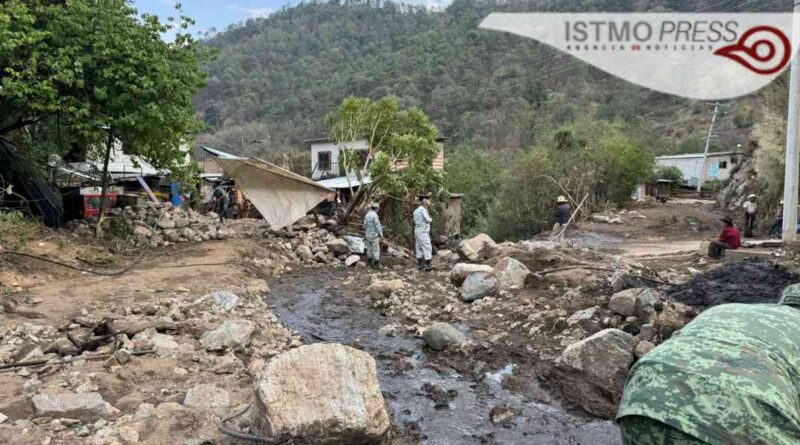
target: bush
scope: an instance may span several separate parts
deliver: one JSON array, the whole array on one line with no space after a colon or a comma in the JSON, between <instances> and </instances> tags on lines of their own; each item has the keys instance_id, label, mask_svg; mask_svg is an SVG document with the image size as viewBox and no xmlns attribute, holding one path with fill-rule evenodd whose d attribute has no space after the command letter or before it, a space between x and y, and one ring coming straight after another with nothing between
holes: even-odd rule
<instances>
[{"instance_id":1,"label":"bush","mask_svg":"<svg viewBox=\"0 0 800 445\"><path fill-rule=\"evenodd\" d=\"M678 167L672 166L660 166L655 169L652 179L653 181L660 180L671 180L674 184L679 184L683 183L684 179L682 171Z\"/></svg>"},{"instance_id":2,"label":"bush","mask_svg":"<svg viewBox=\"0 0 800 445\"><path fill-rule=\"evenodd\" d=\"M446 158L445 177L446 188L450 193L463 193L461 228L462 233L468 234L486 231L487 217L499 191L502 172L502 168L494 157L486 152L467 146L461 146L449 153Z\"/></svg>"},{"instance_id":3,"label":"bush","mask_svg":"<svg viewBox=\"0 0 800 445\"><path fill-rule=\"evenodd\" d=\"M561 128L555 131L540 144L518 157L502 182L496 203L492 209L489 225L491 235L497 239L513 239L527 237L548 228L552 222L555 200L558 195L569 195L575 207L584 196L589 196L582 210L587 211L604 207L610 203L618 205L628 201L636 186L652 177L653 158L633 141L618 124L586 118L575 123L571 129Z\"/></svg>"},{"instance_id":4,"label":"bush","mask_svg":"<svg viewBox=\"0 0 800 445\"><path fill-rule=\"evenodd\" d=\"M22 212L16 211L0 212L0 247L13 250L19 249L23 247L39 233L41 226L32 220L26 217Z\"/></svg>"}]
</instances>

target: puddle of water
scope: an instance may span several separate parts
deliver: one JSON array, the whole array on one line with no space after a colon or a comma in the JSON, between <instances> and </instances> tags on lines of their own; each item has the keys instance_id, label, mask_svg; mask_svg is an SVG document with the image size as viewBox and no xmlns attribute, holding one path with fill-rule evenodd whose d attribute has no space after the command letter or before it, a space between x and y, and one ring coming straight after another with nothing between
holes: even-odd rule
<instances>
[{"instance_id":1,"label":"puddle of water","mask_svg":"<svg viewBox=\"0 0 800 445\"><path fill-rule=\"evenodd\" d=\"M360 299L350 298L319 288L319 283L332 283L340 272L312 271L308 275L286 278L273 286L269 301L284 325L304 335L307 342L329 341L358 347L368 352L376 359L380 384L393 418L401 431L410 431L425 445L531 444L552 445L617 445L621 443L619 431L614 422L590 420L570 414L556 406L533 402L502 388L502 378L515 372L513 363L493 373L487 373L482 382L472 381L457 373L441 374L428 365L421 340L405 336L389 337L378 334L378 328L393 321L382 316L372 309L367 295ZM521 410L521 415L503 424L492 424L489 419L490 410L497 405L514 406ZM439 392L453 395L447 408L438 408L425 389L431 385Z\"/></svg>"}]
</instances>

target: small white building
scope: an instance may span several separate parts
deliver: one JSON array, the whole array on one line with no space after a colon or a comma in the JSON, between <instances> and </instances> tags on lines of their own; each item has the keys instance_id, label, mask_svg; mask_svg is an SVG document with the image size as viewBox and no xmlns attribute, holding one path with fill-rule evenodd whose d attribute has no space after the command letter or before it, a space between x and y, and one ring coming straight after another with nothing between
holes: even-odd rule
<instances>
[{"instance_id":1,"label":"small white building","mask_svg":"<svg viewBox=\"0 0 800 445\"><path fill-rule=\"evenodd\" d=\"M304 141L310 146L311 154L311 179L316 181L324 179L343 177L347 174L340 164L339 159L342 147L347 150L355 150L366 160L369 149L368 141L364 139L345 143L341 145L327 138L310 140ZM445 138L438 138L436 141L439 148L439 152L433 163L434 170L443 170L444 166L444 144ZM404 162L395 163L395 168L404 169Z\"/></svg>"},{"instance_id":2,"label":"small white building","mask_svg":"<svg viewBox=\"0 0 800 445\"><path fill-rule=\"evenodd\" d=\"M696 186L700 178L703 164L703 153L695 153L691 154L687 154L655 157L656 165L665 167L674 166L681 170L684 179L690 186ZM743 158L743 153L734 151L727 152L709 153L706 162L706 180L725 180L729 179L731 171Z\"/></svg>"}]
</instances>

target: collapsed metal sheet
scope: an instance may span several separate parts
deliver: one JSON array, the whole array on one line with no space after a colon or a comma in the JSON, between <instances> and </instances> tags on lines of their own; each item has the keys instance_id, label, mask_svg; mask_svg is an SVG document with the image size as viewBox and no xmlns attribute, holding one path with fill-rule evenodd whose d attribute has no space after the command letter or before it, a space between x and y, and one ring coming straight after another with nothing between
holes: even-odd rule
<instances>
[{"instance_id":1,"label":"collapsed metal sheet","mask_svg":"<svg viewBox=\"0 0 800 445\"><path fill-rule=\"evenodd\" d=\"M322 186L304 177L265 161L254 159L233 159L218 157L217 159L227 174L235 179L236 184L258 210L272 228L277 229L290 225L306 214L329 195L333 190Z\"/></svg>"}]
</instances>

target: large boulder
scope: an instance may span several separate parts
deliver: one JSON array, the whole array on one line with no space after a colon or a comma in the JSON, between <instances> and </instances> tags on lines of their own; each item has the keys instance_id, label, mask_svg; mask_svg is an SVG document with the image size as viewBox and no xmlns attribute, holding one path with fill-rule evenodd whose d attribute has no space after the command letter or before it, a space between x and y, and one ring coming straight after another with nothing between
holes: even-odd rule
<instances>
[{"instance_id":1,"label":"large boulder","mask_svg":"<svg viewBox=\"0 0 800 445\"><path fill-rule=\"evenodd\" d=\"M457 347L468 341L465 335L451 324L443 322L437 322L426 328L423 334L423 338L427 346L436 351L441 351L453 347Z\"/></svg>"},{"instance_id":2,"label":"large boulder","mask_svg":"<svg viewBox=\"0 0 800 445\"><path fill-rule=\"evenodd\" d=\"M390 427L390 421L378 382L375 361L368 353L338 344L315 344L300 347L281 354L268 362L255 385L255 403L253 413L253 427L258 434L269 437L299 438L308 443L330 445L361 445L378 444L383 441Z\"/></svg>"},{"instance_id":3,"label":"large boulder","mask_svg":"<svg viewBox=\"0 0 800 445\"><path fill-rule=\"evenodd\" d=\"M363 238L355 236L349 235L344 235L340 238L347 242L350 252L357 254L365 254L365 243Z\"/></svg>"},{"instance_id":4,"label":"large boulder","mask_svg":"<svg viewBox=\"0 0 800 445\"><path fill-rule=\"evenodd\" d=\"M613 417L620 399L628 371L634 360L634 340L632 335L616 329L605 329L585 339L568 346L556 362L564 374L558 377L567 397L590 413L604 417Z\"/></svg>"},{"instance_id":5,"label":"large boulder","mask_svg":"<svg viewBox=\"0 0 800 445\"><path fill-rule=\"evenodd\" d=\"M659 302L660 298L658 292L647 288L632 288L615 293L609 300L609 309L614 312L624 317L635 316L646 322L650 319L654 312L654 306Z\"/></svg>"},{"instance_id":6,"label":"large boulder","mask_svg":"<svg viewBox=\"0 0 800 445\"><path fill-rule=\"evenodd\" d=\"M231 349L235 351L244 351L250 343L251 337L255 329L255 325L247 320L240 319L226 321L217 328L202 334L200 342L206 351L222 351L226 349Z\"/></svg>"},{"instance_id":7,"label":"large boulder","mask_svg":"<svg viewBox=\"0 0 800 445\"><path fill-rule=\"evenodd\" d=\"M494 274L485 272L473 272L468 275L462 284L460 289L461 299L466 302L471 302L493 294L499 289L499 282Z\"/></svg>"},{"instance_id":8,"label":"large boulder","mask_svg":"<svg viewBox=\"0 0 800 445\"><path fill-rule=\"evenodd\" d=\"M350 253L349 243L343 239L335 238L325 243L325 245L331 253L332 252L335 256L345 255Z\"/></svg>"},{"instance_id":9,"label":"large boulder","mask_svg":"<svg viewBox=\"0 0 800 445\"><path fill-rule=\"evenodd\" d=\"M105 401L99 393L95 392L90 392L86 393L60 393L54 394L42 393L34 395L31 399L33 406L35 417L62 418L78 419L86 423L91 423L100 419L105 419L115 414L117 410Z\"/></svg>"},{"instance_id":10,"label":"large boulder","mask_svg":"<svg viewBox=\"0 0 800 445\"><path fill-rule=\"evenodd\" d=\"M468 260L474 262L483 259L489 258L495 255L497 249L497 245L492 238L485 234L480 234L472 238L465 240L460 243L458 248L460 253Z\"/></svg>"},{"instance_id":11,"label":"large boulder","mask_svg":"<svg viewBox=\"0 0 800 445\"><path fill-rule=\"evenodd\" d=\"M522 263L515 259L510 257L505 257L498 261L495 267L495 272L500 284L501 289L518 289L524 287L526 278L530 275L531 271Z\"/></svg>"},{"instance_id":12,"label":"large boulder","mask_svg":"<svg viewBox=\"0 0 800 445\"><path fill-rule=\"evenodd\" d=\"M456 286L461 286L464 281L469 274L475 272L480 272L493 273L495 272L494 268L488 265L464 263L458 263L451 268L450 276L451 282Z\"/></svg>"}]
</instances>

